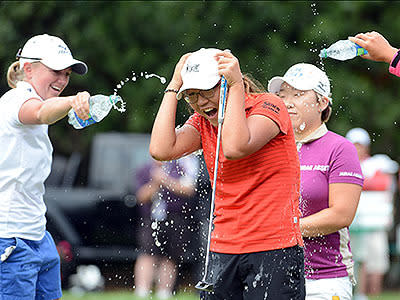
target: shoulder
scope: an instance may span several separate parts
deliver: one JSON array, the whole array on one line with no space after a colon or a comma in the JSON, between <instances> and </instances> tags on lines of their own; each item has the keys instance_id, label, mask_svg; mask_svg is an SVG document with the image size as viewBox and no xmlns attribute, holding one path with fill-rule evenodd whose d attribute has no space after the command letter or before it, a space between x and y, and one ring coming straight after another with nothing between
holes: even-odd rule
<instances>
[{"instance_id":1,"label":"shoulder","mask_svg":"<svg viewBox=\"0 0 400 300\"><path fill-rule=\"evenodd\" d=\"M357 151L354 145L348 140L344 137L338 134L331 131L328 131L324 136L319 139L319 146L326 154L330 155L331 159L342 157L342 159L359 161Z\"/></svg>"},{"instance_id":2,"label":"shoulder","mask_svg":"<svg viewBox=\"0 0 400 300\"><path fill-rule=\"evenodd\" d=\"M254 93L250 94L246 94L246 108L248 107L260 105L266 108L267 108L268 106L273 107L275 106L280 108L283 106L284 108L284 103L281 98L280 99L277 95L270 93Z\"/></svg>"},{"instance_id":3,"label":"shoulder","mask_svg":"<svg viewBox=\"0 0 400 300\"><path fill-rule=\"evenodd\" d=\"M348 140L344 137L334 132L330 131L328 131L321 139L326 145L330 145L335 148L347 148L356 149L354 145Z\"/></svg>"},{"instance_id":4,"label":"shoulder","mask_svg":"<svg viewBox=\"0 0 400 300\"><path fill-rule=\"evenodd\" d=\"M256 94L246 94L246 100L245 107L246 111L251 112L265 114L271 114L269 113L275 114L278 116L283 114L288 116L287 110L283 100L274 94L268 93L258 93Z\"/></svg>"}]
</instances>

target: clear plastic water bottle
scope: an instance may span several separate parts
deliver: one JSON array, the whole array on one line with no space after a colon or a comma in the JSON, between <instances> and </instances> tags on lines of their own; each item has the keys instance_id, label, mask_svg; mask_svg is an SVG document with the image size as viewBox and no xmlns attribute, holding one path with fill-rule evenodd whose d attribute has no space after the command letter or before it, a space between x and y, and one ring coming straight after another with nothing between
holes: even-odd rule
<instances>
[{"instance_id":1,"label":"clear plastic water bottle","mask_svg":"<svg viewBox=\"0 0 400 300\"><path fill-rule=\"evenodd\" d=\"M322 49L320 52L319 56L322 58L326 58L328 57L342 61L351 59L357 56L360 56L368 53L366 50L353 42L349 40L339 40L326 49Z\"/></svg>"},{"instance_id":2,"label":"clear plastic water bottle","mask_svg":"<svg viewBox=\"0 0 400 300\"><path fill-rule=\"evenodd\" d=\"M68 113L68 118L69 116L68 122L76 129L81 129L90 125L101 121L105 117L106 117L114 105L119 101L121 101L120 97L116 95L107 96L103 95L94 95L89 98L89 114L90 118L86 120L81 120L72 108Z\"/></svg>"}]
</instances>

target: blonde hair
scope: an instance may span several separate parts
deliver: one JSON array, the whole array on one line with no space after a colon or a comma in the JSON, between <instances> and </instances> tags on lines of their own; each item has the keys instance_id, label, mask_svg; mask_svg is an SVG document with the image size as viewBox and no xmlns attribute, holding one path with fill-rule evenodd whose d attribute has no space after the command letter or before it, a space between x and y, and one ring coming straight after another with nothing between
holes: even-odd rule
<instances>
[{"instance_id":1,"label":"blonde hair","mask_svg":"<svg viewBox=\"0 0 400 300\"><path fill-rule=\"evenodd\" d=\"M7 76L7 80L9 87L14 88L16 88L16 85L18 81L22 81L24 78L24 73L23 69L20 69L20 62L18 61L13 62L8 69Z\"/></svg>"}]
</instances>

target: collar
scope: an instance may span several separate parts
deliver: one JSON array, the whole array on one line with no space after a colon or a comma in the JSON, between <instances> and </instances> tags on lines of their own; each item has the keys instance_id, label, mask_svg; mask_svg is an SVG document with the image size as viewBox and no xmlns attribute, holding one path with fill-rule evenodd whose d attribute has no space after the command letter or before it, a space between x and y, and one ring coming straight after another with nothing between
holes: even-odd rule
<instances>
[{"instance_id":1,"label":"collar","mask_svg":"<svg viewBox=\"0 0 400 300\"><path fill-rule=\"evenodd\" d=\"M37 93L33 86L28 82L26 81L19 81L16 83L16 87L20 89L22 89L30 93L32 93L35 95L35 99L36 97L42 101L44 101Z\"/></svg>"},{"instance_id":2,"label":"collar","mask_svg":"<svg viewBox=\"0 0 400 300\"><path fill-rule=\"evenodd\" d=\"M309 143L320 138L325 135L328 131L328 130L325 123L324 123L313 132L304 138L300 140L296 140L297 150L301 150L300 149L303 144Z\"/></svg>"}]
</instances>

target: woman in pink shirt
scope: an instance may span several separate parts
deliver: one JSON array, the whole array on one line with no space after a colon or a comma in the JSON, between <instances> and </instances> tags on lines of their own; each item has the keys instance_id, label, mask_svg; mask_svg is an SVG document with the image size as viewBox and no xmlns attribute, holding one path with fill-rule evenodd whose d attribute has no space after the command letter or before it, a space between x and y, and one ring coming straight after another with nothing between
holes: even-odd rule
<instances>
[{"instance_id":1,"label":"woman in pink shirt","mask_svg":"<svg viewBox=\"0 0 400 300\"><path fill-rule=\"evenodd\" d=\"M363 178L360 165L355 147L343 137L329 130L325 124L329 119L332 111L332 103L329 79L325 73L314 65L305 63L299 63L289 68L283 77L278 76L271 79L268 85L268 91L277 94L285 103L291 119L294 131L300 163L301 180L300 193L300 209L302 214L300 225L304 241L304 249L306 284L306 300L330 300L334 299L347 300L352 300L353 266L348 227L351 223L355 215L363 182Z\"/></svg>"}]
</instances>

